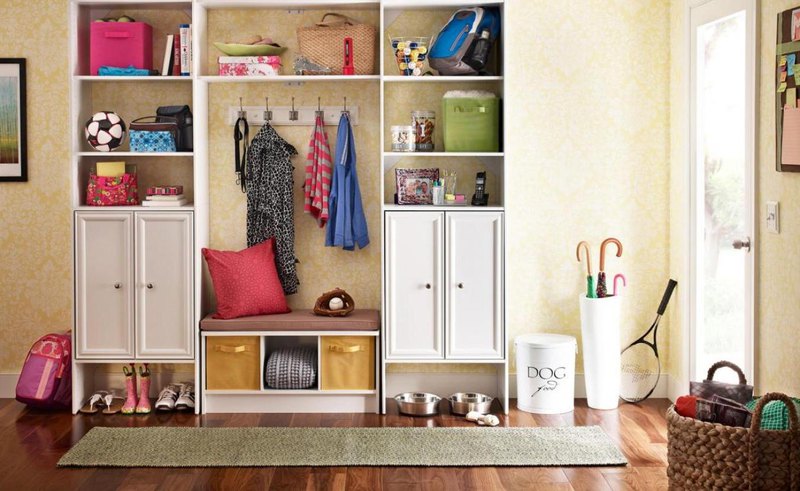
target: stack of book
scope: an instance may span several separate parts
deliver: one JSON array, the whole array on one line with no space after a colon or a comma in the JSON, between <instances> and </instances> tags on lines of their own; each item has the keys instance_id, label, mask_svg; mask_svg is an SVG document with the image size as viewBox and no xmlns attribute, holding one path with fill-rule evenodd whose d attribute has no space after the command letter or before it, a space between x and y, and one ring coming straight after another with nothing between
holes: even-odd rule
<instances>
[{"instance_id":1,"label":"stack of book","mask_svg":"<svg viewBox=\"0 0 800 491\"><path fill-rule=\"evenodd\" d=\"M154 186L147 189L147 198L142 202L142 206L151 207L178 207L186 205L188 201L183 193L183 186Z\"/></svg>"},{"instance_id":2,"label":"stack of book","mask_svg":"<svg viewBox=\"0 0 800 491\"><path fill-rule=\"evenodd\" d=\"M191 75L192 56L192 47L191 24L181 24L179 27L179 34L167 34L162 65L161 76L167 76L171 75L180 76L187 76Z\"/></svg>"}]
</instances>

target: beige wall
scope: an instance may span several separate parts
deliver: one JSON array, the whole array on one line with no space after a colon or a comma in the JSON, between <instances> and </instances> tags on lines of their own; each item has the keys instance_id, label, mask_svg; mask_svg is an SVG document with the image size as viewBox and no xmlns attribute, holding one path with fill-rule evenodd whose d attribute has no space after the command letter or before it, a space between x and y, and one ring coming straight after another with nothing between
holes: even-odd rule
<instances>
[{"instance_id":1,"label":"beige wall","mask_svg":"<svg viewBox=\"0 0 800 491\"><path fill-rule=\"evenodd\" d=\"M629 278L622 337L627 340L649 324L669 272L669 122L670 12L667 0L554 2L546 0L509 0L507 33L508 83L505 99L508 113L506 187L509 289L507 293L509 337L538 330L580 335L577 300L582 284L582 270L574 258L575 243L586 238L596 247L608 235L618 236L625 245L624 257L608 259L610 272L623 271ZM0 4L0 18L17 20L0 24L7 55L28 57L29 70L30 183L0 185L0 206L2 210L0 284L4 284L0 314L0 373L18 370L29 344L42 333L71 326L71 269L67 117L68 103L66 2L33 1ZM313 270L326 269L325 275L304 282L303 293L292 299L293 305L307 304L323 287L340 286L348 289L368 307L379 304L378 279L363 273L378 268L378 216L380 172L377 161L362 157L359 165L373 240L368 249L354 254L322 249L322 232L312 229L309 218L297 215L299 233L311 241L298 247L303 277L310 278ZM211 205L213 246L235 248L244 245L243 201L233 182L228 126L212 127ZM247 104L260 104L261 96L256 85L213 87L212 120L221 121L221 110L241 94ZM356 87L366 122L378 122L366 107L377 99L377 84ZM357 138L366 145L380 144L379 128L358 127ZM326 84L294 90L305 99L319 92L333 97L335 88ZM305 130L286 130L287 136L303 155L307 137ZM291 95L289 88L276 88L282 100ZM662 333L660 340L665 352L669 350L669 338Z\"/></svg>"}]
</instances>

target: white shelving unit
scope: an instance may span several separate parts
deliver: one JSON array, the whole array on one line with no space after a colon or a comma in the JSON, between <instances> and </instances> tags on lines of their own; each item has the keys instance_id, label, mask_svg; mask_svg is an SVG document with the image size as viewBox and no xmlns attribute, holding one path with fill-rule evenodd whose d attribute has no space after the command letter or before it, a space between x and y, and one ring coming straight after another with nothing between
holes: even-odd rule
<instances>
[{"instance_id":1,"label":"white shelving unit","mask_svg":"<svg viewBox=\"0 0 800 491\"><path fill-rule=\"evenodd\" d=\"M384 73L384 58L387 54L386 29L393 21L408 10L451 12L455 9L477 5L499 7L504 17L503 0L298 0L287 1L273 0L70 0L70 61L73 200L72 207L75 213L89 211L107 212L83 205L83 179L89 166L104 157L134 159L145 167L150 158L183 165L191 160L193 195L192 205L163 212L191 212L193 217L193 282L194 344L191 359L151 358L148 362L193 364L197 401L196 411L239 411L239 403L256 408L267 398L271 410L297 411L316 410L323 404L340 409L385 411L386 398L402 390L425 390L425 376L419 376L419 388L404 387L391 369L391 365L411 364L430 365L479 364L494 370L495 392L504 410L508 411L508 362L504 299L500 297L502 356L493 358L469 357L430 359L387 359L387 299L385 226L387 213L485 213L504 214L502 191L488 207L456 206L398 206L383 199L385 188L394 184L385 178L380 178L381 240L372 242L381 249L381 270L383 326L380 332L357 334L378 336L376 389L368 391L280 391L265 389L253 391L204 391L204 346L208 336L232 334L199 331L199 321L210 308L205 302L210 285L205 284L200 250L209 244L209 105L217 103L209 100L210 85L232 83L301 85L305 83L374 83L380 86L380 132L387 132L387 90L408 90L403 84L414 84L414 90L436 90L445 85L454 89L479 83L503 96L505 83L502 55L497 75L461 77L443 76L403 77L396 72ZM378 74L357 76L314 76L240 77L220 76L207 73L209 11L216 9L243 9L316 10L327 11L369 9L380 13ZM93 87L116 82L128 84L167 84L178 92L191 85L191 105L194 117L194 151L150 154L115 152L108 154L93 151L84 144L82 126L93 110L106 109L92 107ZM88 23L116 9L135 15L138 10L161 10L179 12L193 25L193 75L188 77L101 77L88 74ZM448 159L456 165L468 162L478 162L503 179L505 164L505 152L462 152L400 153L388 151L382 138L371 159L362 157L362 162L376 162L382 169L381 176L402 159ZM146 360L109 358L74 361L74 411L94 386L92 374L102 364ZM114 212L162 212L158 209L138 207L115 207ZM341 335L337 332L302 332L304 336ZM267 337L279 334L268 332L247 332L242 335ZM499 251L500 265L504 268L505 250ZM459 386L452 391L470 391L471 387ZM500 37L501 54L504 40Z\"/></svg>"}]
</instances>

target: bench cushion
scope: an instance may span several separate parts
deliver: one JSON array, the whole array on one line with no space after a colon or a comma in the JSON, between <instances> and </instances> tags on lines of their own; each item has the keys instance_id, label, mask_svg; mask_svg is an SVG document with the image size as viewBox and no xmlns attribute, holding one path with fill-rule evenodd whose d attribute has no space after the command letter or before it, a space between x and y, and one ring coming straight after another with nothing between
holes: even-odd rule
<instances>
[{"instance_id":1,"label":"bench cushion","mask_svg":"<svg viewBox=\"0 0 800 491\"><path fill-rule=\"evenodd\" d=\"M283 314L251 316L232 319L216 319L208 315L200 323L201 330L208 331L371 331L378 330L380 326L380 314L378 310L358 309L345 317L328 317L314 315L311 310L296 310L292 312Z\"/></svg>"}]
</instances>

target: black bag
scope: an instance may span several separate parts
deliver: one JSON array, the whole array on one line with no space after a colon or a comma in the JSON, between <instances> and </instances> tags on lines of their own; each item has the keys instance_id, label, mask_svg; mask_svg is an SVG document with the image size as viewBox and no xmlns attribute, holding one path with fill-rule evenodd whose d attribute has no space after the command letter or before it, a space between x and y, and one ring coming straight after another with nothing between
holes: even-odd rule
<instances>
[{"instance_id":1,"label":"black bag","mask_svg":"<svg viewBox=\"0 0 800 491\"><path fill-rule=\"evenodd\" d=\"M177 121L178 131L178 135L176 139L176 143L177 151L186 152L193 151L193 117L189 105L180 105L176 106L162 106L157 109L157 121L162 122L168 122Z\"/></svg>"}]
</instances>

